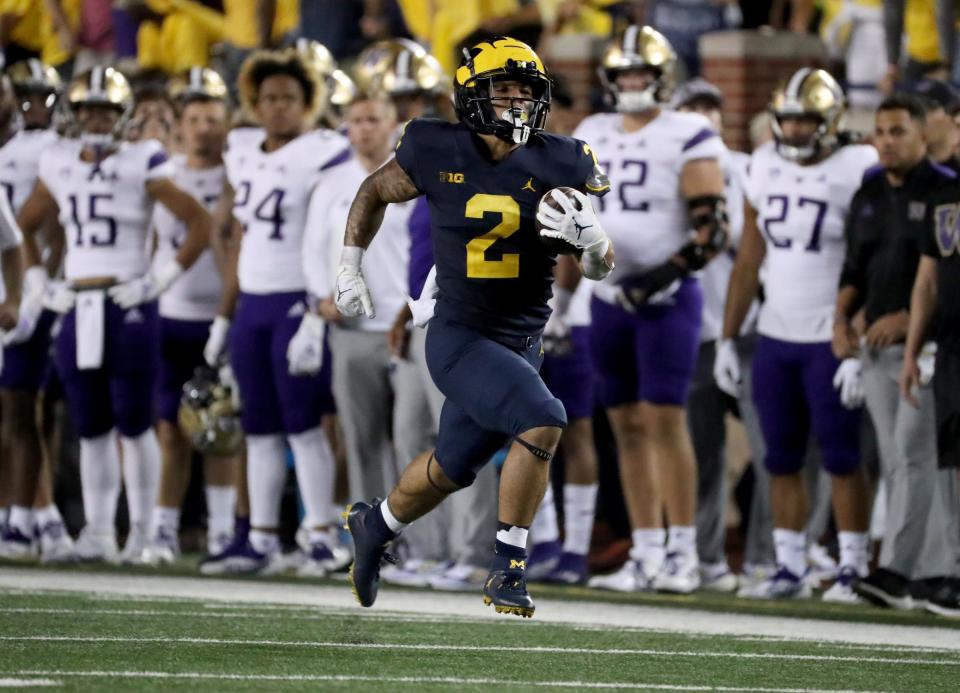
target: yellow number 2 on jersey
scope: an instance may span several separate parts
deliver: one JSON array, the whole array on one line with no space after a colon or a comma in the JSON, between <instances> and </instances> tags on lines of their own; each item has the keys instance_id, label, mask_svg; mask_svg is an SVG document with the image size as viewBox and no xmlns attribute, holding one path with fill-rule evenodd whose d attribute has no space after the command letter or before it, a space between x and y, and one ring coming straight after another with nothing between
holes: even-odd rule
<instances>
[{"instance_id":1,"label":"yellow number 2 on jersey","mask_svg":"<svg viewBox=\"0 0 960 693\"><path fill-rule=\"evenodd\" d=\"M467 243L466 273L468 278L479 279L507 279L519 277L519 267L520 255L516 253L505 253L500 260L488 260L485 253L499 240L509 237L520 228L520 211L518 203L512 197L504 195L476 194L468 200L465 213L466 218L481 219L488 213L500 214L502 220L490 231L474 238Z\"/></svg>"}]
</instances>

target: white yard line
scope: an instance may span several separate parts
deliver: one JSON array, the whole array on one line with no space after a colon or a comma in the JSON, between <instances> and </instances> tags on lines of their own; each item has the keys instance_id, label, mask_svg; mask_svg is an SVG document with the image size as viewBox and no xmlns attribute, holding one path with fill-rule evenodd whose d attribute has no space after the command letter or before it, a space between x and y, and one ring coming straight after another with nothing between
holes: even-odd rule
<instances>
[{"instance_id":1,"label":"white yard line","mask_svg":"<svg viewBox=\"0 0 960 693\"><path fill-rule=\"evenodd\" d=\"M325 641L223 638L176 637L170 636L154 637L98 636L44 634L40 635L0 635L0 642L82 643L101 644L162 644L255 647L275 647L364 650L441 652L486 652L504 654L544 654L606 656L641 656L667 658L708 658L869 664L902 665L960 666L960 660L945 659L894 658L888 657L742 652L693 650L689 651L634 648L595 648L548 646L527 646L457 645L426 643L358 643L338 641Z\"/></svg>"},{"instance_id":2,"label":"white yard line","mask_svg":"<svg viewBox=\"0 0 960 693\"><path fill-rule=\"evenodd\" d=\"M0 688L14 688L37 687L58 687L63 685L61 681L49 679L14 678L4 677L0 677Z\"/></svg>"},{"instance_id":3,"label":"white yard line","mask_svg":"<svg viewBox=\"0 0 960 693\"><path fill-rule=\"evenodd\" d=\"M330 610L319 607L281 607L246 605L231 605L228 609L225 605L207 604L202 611L152 609L11 607L0 607L0 614L38 614L64 616L107 615L114 616L204 620L212 618L231 620L277 620L276 611L283 610L285 620L325 621L332 617L357 616L357 610ZM485 619L449 617L426 617L401 613L381 612L363 613L365 619L391 622L448 624L462 625L499 623L508 627L515 622L506 619L491 621ZM872 652L919 654L953 654L958 651L947 648L871 645L857 645L829 642L816 644L823 647L841 650L868 650ZM796 640L786 637L730 636L729 641L796 644ZM675 632L639 628L618 627L617 632L671 634ZM612 632L609 626L573 626L574 631L601 632ZM526 628L537 626L556 627L554 623L523 622L522 626ZM709 639L715 636L691 632L687 637ZM33 596L41 592L28 592ZM169 599L161 603L172 603Z\"/></svg>"},{"instance_id":4,"label":"white yard line","mask_svg":"<svg viewBox=\"0 0 960 693\"><path fill-rule=\"evenodd\" d=\"M20 671L15 675L109 678L180 679L231 681L301 682L358 682L391 683L421 685L425 684L503 686L517 685L550 688L695 691L741 692L749 693L872 693L868 691L845 691L834 689L707 686L677 684L577 681L529 681L487 678L374 676L354 675L290 675L248 674L220 674L196 672L116 671Z\"/></svg>"},{"instance_id":5,"label":"white yard line","mask_svg":"<svg viewBox=\"0 0 960 693\"><path fill-rule=\"evenodd\" d=\"M360 616L382 614L386 611L429 618L460 617L526 626L520 619L505 617L482 605L479 595L405 590L384 586L374 610L362 609L356 605L347 586L336 586L202 578L0 568L0 589L79 592L103 596L144 597L151 599L195 599L217 604L280 605L337 609ZM958 630L938 627L932 617L930 627L895 624L880 624L713 612L684 608L672 608L589 601L568 601L538 598L535 618L541 623L647 630L663 632L783 638L819 642L837 642L860 645L924 647L960 652Z\"/></svg>"}]
</instances>

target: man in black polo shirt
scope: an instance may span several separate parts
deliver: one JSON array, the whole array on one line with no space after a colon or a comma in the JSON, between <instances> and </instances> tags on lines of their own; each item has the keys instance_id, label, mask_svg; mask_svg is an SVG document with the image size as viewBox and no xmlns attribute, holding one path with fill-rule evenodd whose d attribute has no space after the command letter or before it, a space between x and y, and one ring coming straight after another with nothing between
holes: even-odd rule
<instances>
[{"instance_id":1,"label":"man in black polo shirt","mask_svg":"<svg viewBox=\"0 0 960 693\"><path fill-rule=\"evenodd\" d=\"M941 468L937 501L952 510L947 523L929 529L929 534L941 533L949 537L956 537L960 532L957 509L960 505L955 474L960 468L960 179L933 192L927 208L928 221L921 246L922 254L911 296L910 317L900 384L903 397L915 405L919 404L918 395L924 381L922 351L925 340L934 335L937 345L933 384L938 461ZM960 617L960 556L954 553L947 556L953 563L952 576L942 582L926 604L928 610L947 616Z\"/></svg>"},{"instance_id":2,"label":"man in black polo shirt","mask_svg":"<svg viewBox=\"0 0 960 693\"><path fill-rule=\"evenodd\" d=\"M924 103L912 96L896 95L881 102L876 115L874 142L880 157L880 166L868 171L851 204L846 226L847 250L836 307L833 350L842 363L835 382L847 407L858 406L861 391L876 430L887 500L886 524L878 568L853 588L862 597L881 605L903 608L912 607L910 580L941 578L952 571L953 565L944 565L943 557L960 548L960 537L928 534L928 519L936 523L943 512L934 502L938 480L933 391L928 386L918 389L915 407L900 398L898 383L909 321L908 310L912 286L921 254L931 195L954 184L954 173L930 161L926 155ZM850 320L863 307L866 329L862 336L855 333ZM858 373L862 367L862 392L858 386Z\"/></svg>"}]
</instances>

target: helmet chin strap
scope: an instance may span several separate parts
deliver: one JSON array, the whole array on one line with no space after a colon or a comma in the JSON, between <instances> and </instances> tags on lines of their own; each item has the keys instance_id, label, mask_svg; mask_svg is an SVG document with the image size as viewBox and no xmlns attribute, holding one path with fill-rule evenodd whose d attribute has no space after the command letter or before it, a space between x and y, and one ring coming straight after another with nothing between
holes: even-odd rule
<instances>
[{"instance_id":1,"label":"helmet chin strap","mask_svg":"<svg viewBox=\"0 0 960 693\"><path fill-rule=\"evenodd\" d=\"M616 95L616 110L621 113L641 113L656 107L659 105L655 95L660 85L656 82L642 90L619 92Z\"/></svg>"},{"instance_id":2,"label":"helmet chin strap","mask_svg":"<svg viewBox=\"0 0 960 693\"><path fill-rule=\"evenodd\" d=\"M96 149L105 149L114 143L114 136L111 134L89 133L84 132L80 134L79 139L81 143L84 147L88 147Z\"/></svg>"}]
</instances>

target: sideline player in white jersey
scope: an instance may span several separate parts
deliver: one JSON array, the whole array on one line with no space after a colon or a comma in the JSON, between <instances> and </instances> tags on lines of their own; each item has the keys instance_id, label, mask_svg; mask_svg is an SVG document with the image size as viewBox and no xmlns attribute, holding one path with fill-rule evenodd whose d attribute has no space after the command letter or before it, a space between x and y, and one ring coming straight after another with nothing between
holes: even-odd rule
<instances>
[{"instance_id":1,"label":"sideline player in white jersey","mask_svg":"<svg viewBox=\"0 0 960 693\"><path fill-rule=\"evenodd\" d=\"M153 428L155 384L159 355L159 327L156 298L193 264L208 244L212 218L196 200L172 183L173 170L161 145L157 141L119 142L119 137L131 104L130 88L122 75L110 67L96 67L74 78L67 90L68 113L75 122L79 138L61 141L41 153L38 180L19 216L28 268L24 283L24 306L40 303L64 315L54 355L80 441L80 466L86 525L75 547L81 560L113 560L118 558L114 523L121 473L116 434L123 449L123 471L131 528L121 560L138 562L150 534L150 515L156 496L161 457ZM187 225L187 235L178 253L165 264L151 268L147 239L154 201L163 204ZM43 268L34 235L42 225L57 214L66 234L65 282L53 282Z\"/></svg>"},{"instance_id":2,"label":"sideline player in white jersey","mask_svg":"<svg viewBox=\"0 0 960 693\"><path fill-rule=\"evenodd\" d=\"M179 554L180 509L189 483L193 449L190 441L177 422L184 386L205 363L203 351L222 298L222 258L216 258L212 248L205 251L196 262L159 300L161 353L158 387L158 435L162 456L160 488L153 519L154 534L148 558L151 563L172 563ZM168 90L177 110L177 128L184 153L170 157L179 186L212 211L219 201L224 185L223 151L229 115L226 102L228 91L222 77L211 69L196 67L171 82ZM226 549L232 537L236 496L234 481L237 471L236 456L212 453L204 454L204 475L207 510L207 551L212 557ZM154 209L153 225L156 236L155 265L162 265L174 256L183 242L186 231L184 224L164 206Z\"/></svg>"},{"instance_id":3,"label":"sideline player in white jersey","mask_svg":"<svg viewBox=\"0 0 960 693\"><path fill-rule=\"evenodd\" d=\"M270 572L283 569L277 532L286 465L285 439L292 449L311 547L305 572L321 573L335 561L332 500L334 462L328 438L321 427L322 414L333 411L328 368L321 370L325 325L308 304L302 259L307 210L310 196L326 170L344 158L348 143L340 134L327 130L309 130L323 101L323 81L295 50L254 54L244 63L239 88L245 106L263 129L258 137L232 141L224 160L228 179L220 205L233 236L240 239L235 275L228 274L221 311L213 324L205 351L208 362L215 361L227 345L226 333L229 326L229 355L243 403L241 422L246 435L251 519L249 542L233 544L219 559L225 572Z\"/></svg>"},{"instance_id":4,"label":"sideline player in white jersey","mask_svg":"<svg viewBox=\"0 0 960 693\"><path fill-rule=\"evenodd\" d=\"M746 189L745 228L728 290L721 341L714 366L718 386L734 395L739 390L740 370L733 342L757 292L760 264L765 263L764 299L758 319L759 339L752 363L753 394L766 446L765 464L771 475L770 492L778 573L741 596L765 598L810 596L810 588L803 578L807 568L806 538L803 529L810 509L801 472L810 429L819 447L824 468L831 474L834 516L839 530L841 572L838 581L824 595L824 600L853 601L852 580L867 573L869 496L859 458L860 409L845 409L833 383L859 378L859 373L838 372L839 363L831 349L834 309L845 252L844 221L853 196L866 170L879 159L873 146L845 144L845 136L838 132L845 98L837 82L826 71L803 68L775 91L770 105L775 141L761 146L751 157Z\"/></svg>"},{"instance_id":5,"label":"sideline player in white jersey","mask_svg":"<svg viewBox=\"0 0 960 693\"><path fill-rule=\"evenodd\" d=\"M2 436L5 456L12 469L11 489L14 494L11 520L0 541L0 556L11 558L32 557L37 549L33 538L38 535L41 558L44 562L66 561L73 558L72 543L53 499L51 458L57 427L42 425L53 417L52 407L57 398L52 392L49 350L54 313L24 311L16 328L4 336L4 365L0 374L0 409L3 413ZM52 127L53 116L61 86L57 71L34 58L11 65L7 71L16 101L16 121L19 128L0 150L0 186L14 213L18 213L34 186L41 152L58 140ZM44 260L49 272L57 273L62 259L62 231L57 223L52 223L43 229ZM51 434L44 442L42 430L48 430Z\"/></svg>"},{"instance_id":6,"label":"sideline player in white jersey","mask_svg":"<svg viewBox=\"0 0 960 693\"><path fill-rule=\"evenodd\" d=\"M696 538L696 465L684 409L697 358L703 299L696 273L726 246L728 230L721 161L726 149L704 115L666 110L673 84L676 55L664 37L649 27L631 26L604 54L602 77L618 113L594 115L583 120L574 135L590 143L611 180L611 193L602 200L598 215L618 249L618 267L603 281L595 284L592 304L591 344L598 374L599 400L606 408L618 449L620 473L632 530L633 546L628 561L618 573L591 579L590 586L621 591L651 589L689 594L700 586ZM664 510L670 530L663 530Z\"/></svg>"}]
</instances>

